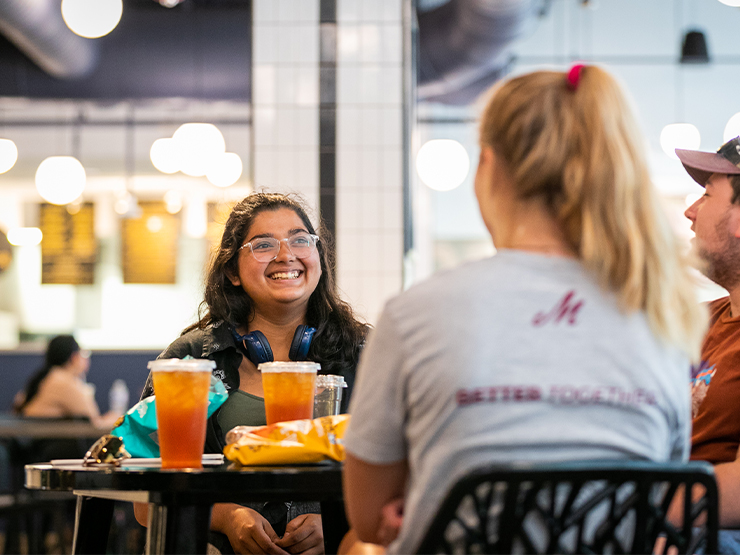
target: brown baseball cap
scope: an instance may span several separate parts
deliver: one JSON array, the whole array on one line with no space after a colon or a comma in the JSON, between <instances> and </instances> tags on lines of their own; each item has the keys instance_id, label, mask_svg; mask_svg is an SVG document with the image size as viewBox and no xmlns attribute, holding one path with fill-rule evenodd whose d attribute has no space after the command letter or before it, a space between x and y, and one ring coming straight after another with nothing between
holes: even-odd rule
<instances>
[{"instance_id":1,"label":"brown baseball cap","mask_svg":"<svg viewBox=\"0 0 740 555\"><path fill-rule=\"evenodd\" d=\"M723 144L715 153L681 149L674 149L677 155L689 175L703 187L713 173L732 175L740 175L740 135Z\"/></svg>"}]
</instances>

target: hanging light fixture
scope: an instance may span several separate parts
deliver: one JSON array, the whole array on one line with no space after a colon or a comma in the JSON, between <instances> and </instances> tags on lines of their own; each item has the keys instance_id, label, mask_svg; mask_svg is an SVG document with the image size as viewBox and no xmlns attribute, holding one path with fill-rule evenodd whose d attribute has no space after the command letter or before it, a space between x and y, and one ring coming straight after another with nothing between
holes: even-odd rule
<instances>
[{"instance_id":1,"label":"hanging light fixture","mask_svg":"<svg viewBox=\"0 0 740 555\"><path fill-rule=\"evenodd\" d=\"M740 112L739 112L730 117L725 127L723 134L723 142L726 142L735 137L740 136Z\"/></svg>"},{"instance_id":2,"label":"hanging light fixture","mask_svg":"<svg viewBox=\"0 0 740 555\"><path fill-rule=\"evenodd\" d=\"M17 160L18 156L18 151L14 142L9 139L0 139L0 174L7 172L13 167Z\"/></svg>"},{"instance_id":3,"label":"hanging light fixture","mask_svg":"<svg viewBox=\"0 0 740 555\"><path fill-rule=\"evenodd\" d=\"M62 16L66 24L75 34L87 38L97 38L107 35L117 26L121 18L123 7L122 0L62 0L61 5Z\"/></svg>"},{"instance_id":4,"label":"hanging light fixture","mask_svg":"<svg viewBox=\"0 0 740 555\"><path fill-rule=\"evenodd\" d=\"M660 139L661 147L666 154L672 158L679 159L675 153L675 148L694 150L699 149L701 141L700 132L693 124L687 123L673 123L665 126L661 132Z\"/></svg>"},{"instance_id":5,"label":"hanging light fixture","mask_svg":"<svg viewBox=\"0 0 740 555\"><path fill-rule=\"evenodd\" d=\"M170 190L165 193L164 198L165 203L167 212L171 214L175 214L181 211L183 205L182 202L182 196L180 192L175 190Z\"/></svg>"},{"instance_id":6,"label":"hanging light fixture","mask_svg":"<svg viewBox=\"0 0 740 555\"><path fill-rule=\"evenodd\" d=\"M198 177L206 175L214 160L225 152L225 142L222 134L215 125L206 123L185 123L176 130L172 137L175 143L179 158L179 168L181 172L189 176Z\"/></svg>"},{"instance_id":7,"label":"hanging light fixture","mask_svg":"<svg viewBox=\"0 0 740 555\"><path fill-rule=\"evenodd\" d=\"M241 175L243 170L243 165L240 157L234 153L226 152L215 158L208 170L206 176L209 182L214 185L220 187L227 187L235 183Z\"/></svg>"},{"instance_id":8,"label":"hanging light fixture","mask_svg":"<svg viewBox=\"0 0 740 555\"><path fill-rule=\"evenodd\" d=\"M470 161L466 150L458 141L447 139L437 139L426 142L419 150L416 161L417 172L422 181L430 188L439 191L446 191L451 190L462 184L468 174L470 166Z\"/></svg>"},{"instance_id":9,"label":"hanging light fixture","mask_svg":"<svg viewBox=\"0 0 740 555\"><path fill-rule=\"evenodd\" d=\"M706 38L703 32L695 29L689 31L684 35L680 61L683 64L704 64L710 62Z\"/></svg>"},{"instance_id":10,"label":"hanging light fixture","mask_svg":"<svg viewBox=\"0 0 740 555\"><path fill-rule=\"evenodd\" d=\"M150 160L156 169L163 173L169 174L173 174L179 171L179 158L175 142L172 138L161 138L154 141L150 149Z\"/></svg>"},{"instance_id":11,"label":"hanging light fixture","mask_svg":"<svg viewBox=\"0 0 740 555\"><path fill-rule=\"evenodd\" d=\"M79 197L84 190L86 182L86 175L84 167L74 156L51 156L42 161L36 172L35 181L37 189L42 198L51 204L64 205L73 201Z\"/></svg>"},{"instance_id":12,"label":"hanging light fixture","mask_svg":"<svg viewBox=\"0 0 740 555\"><path fill-rule=\"evenodd\" d=\"M9 243L15 246L31 246L40 244L43 237L42 231L38 228L34 227L16 227L8 230L7 239Z\"/></svg>"},{"instance_id":13,"label":"hanging light fixture","mask_svg":"<svg viewBox=\"0 0 740 555\"><path fill-rule=\"evenodd\" d=\"M740 0L718 0L723 4L733 7L740 7Z\"/></svg>"}]
</instances>

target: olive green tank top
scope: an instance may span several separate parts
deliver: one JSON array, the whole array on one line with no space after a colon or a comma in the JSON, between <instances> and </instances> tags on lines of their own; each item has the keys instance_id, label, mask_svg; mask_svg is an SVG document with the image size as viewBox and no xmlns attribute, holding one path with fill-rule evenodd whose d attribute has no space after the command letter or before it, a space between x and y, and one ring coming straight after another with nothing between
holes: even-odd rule
<instances>
[{"instance_id":1,"label":"olive green tank top","mask_svg":"<svg viewBox=\"0 0 740 555\"><path fill-rule=\"evenodd\" d=\"M229 396L220 409L218 416L218 422L224 434L233 428L240 425L251 426L259 426L266 425L265 407L263 398L238 390L229 395Z\"/></svg>"}]
</instances>

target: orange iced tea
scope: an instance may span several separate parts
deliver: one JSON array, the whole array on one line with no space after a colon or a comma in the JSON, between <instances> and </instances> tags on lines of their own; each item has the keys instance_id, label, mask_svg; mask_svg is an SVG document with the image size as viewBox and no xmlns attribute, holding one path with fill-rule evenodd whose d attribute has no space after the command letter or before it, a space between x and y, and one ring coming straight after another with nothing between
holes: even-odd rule
<instances>
[{"instance_id":1,"label":"orange iced tea","mask_svg":"<svg viewBox=\"0 0 740 555\"><path fill-rule=\"evenodd\" d=\"M291 420L313 418L313 410L316 374L320 367L318 363L302 362L274 362L259 364L259 370L261 371L267 424Z\"/></svg>"},{"instance_id":2,"label":"orange iced tea","mask_svg":"<svg viewBox=\"0 0 740 555\"><path fill-rule=\"evenodd\" d=\"M159 443L162 460L162 468L202 468L202 457L205 440L208 400L211 370L215 363L207 360L188 360L168 359L150 363L155 393Z\"/></svg>"}]
</instances>

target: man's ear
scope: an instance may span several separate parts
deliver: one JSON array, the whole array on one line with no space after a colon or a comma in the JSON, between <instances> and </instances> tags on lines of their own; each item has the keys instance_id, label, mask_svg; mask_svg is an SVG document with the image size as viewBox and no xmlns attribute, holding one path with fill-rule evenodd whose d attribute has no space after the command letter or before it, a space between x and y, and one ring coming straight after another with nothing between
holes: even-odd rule
<instances>
[{"instance_id":1,"label":"man's ear","mask_svg":"<svg viewBox=\"0 0 740 555\"><path fill-rule=\"evenodd\" d=\"M730 209L731 211L731 216L729 221L730 229L734 237L740 239L740 204L733 203Z\"/></svg>"}]
</instances>

